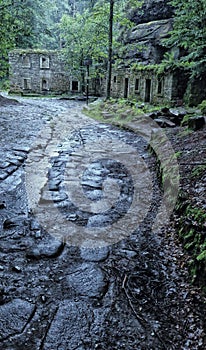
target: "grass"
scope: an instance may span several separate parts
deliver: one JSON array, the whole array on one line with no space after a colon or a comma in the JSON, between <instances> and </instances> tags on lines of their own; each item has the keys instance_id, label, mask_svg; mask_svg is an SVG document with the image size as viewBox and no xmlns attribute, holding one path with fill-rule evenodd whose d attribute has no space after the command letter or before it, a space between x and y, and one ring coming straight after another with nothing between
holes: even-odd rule
<instances>
[{"instance_id":1,"label":"grass","mask_svg":"<svg viewBox=\"0 0 206 350\"><path fill-rule=\"evenodd\" d=\"M155 106L144 104L139 105L136 101L125 99L111 99L107 101L102 101L98 103L90 104L88 108L84 108L84 113L88 116L94 119L105 123L114 124L123 125L147 113L151 113L161 109L161 106Z\"/></svg>"}]
</instances>

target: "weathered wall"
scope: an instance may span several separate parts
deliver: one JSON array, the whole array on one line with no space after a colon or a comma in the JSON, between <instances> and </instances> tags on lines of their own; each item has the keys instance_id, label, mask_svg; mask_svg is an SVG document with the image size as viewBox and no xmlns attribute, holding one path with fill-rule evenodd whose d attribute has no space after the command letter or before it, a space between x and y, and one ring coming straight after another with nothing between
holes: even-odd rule
<instances>
[{"instance_id":1,"label":"weathered wall","mask_svg":"<svg viewBox=\"0 0 206 350\"><path fill-rule=\"evenodd\" d=\"M10 70L10 92L32 93L45 94L50 93L54 93L58 94L66 92L69 90L69 76L61 59L57 52L50 51L46 51L38 52L32 51L14 50L9 54Z\"/></svg>"},{"instance_id":2,"label":"weathered wall","mask_svg":"<svg viewBox=\"0 0 206 350\"><path fill-rule=\"evenodd\" d=\"M173 97L172 93L173 85L173 75L169 74L163 76L159 76L152 71L142 71L132 72L128 69L126 70L118 70L115 72L113 72L112 79L112 89L111 93L112 97L117 98L126 98L128 97L142 102L159 103L167 101L171 101Z\"/></svg>"}]
</instances>

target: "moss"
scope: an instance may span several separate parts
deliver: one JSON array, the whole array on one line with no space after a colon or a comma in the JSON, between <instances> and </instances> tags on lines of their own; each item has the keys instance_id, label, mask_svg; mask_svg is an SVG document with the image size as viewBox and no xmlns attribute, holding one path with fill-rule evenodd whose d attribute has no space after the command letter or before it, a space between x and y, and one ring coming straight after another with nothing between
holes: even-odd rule
<instances>
[{"instance_id":1,"label":"moss","mask_svg":"<svg viewBox=\"0 0 206 350\"><path fill-rule=\"evenodd\" d=\"M15 54L23 55L28 54L55 54L59 53L58 50L54 50L38 49L15 49L11 51L10 54L14 53Z\"/></svg>"}]
</instances>

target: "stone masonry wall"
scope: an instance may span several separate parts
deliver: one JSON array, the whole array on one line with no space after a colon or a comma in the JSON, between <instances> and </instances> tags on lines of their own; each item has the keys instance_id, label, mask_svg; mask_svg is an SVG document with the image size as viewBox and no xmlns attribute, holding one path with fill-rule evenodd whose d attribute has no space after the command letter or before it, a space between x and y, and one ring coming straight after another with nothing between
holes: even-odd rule
<instances>
[{"instance_id":1,"label":"stone masonry wall","mask_svg":"<svg viewBox=\"0 0 206 350\"><path fill-rule=\"evenodd\" d=\"M129 97L142 102L159 103L172 100L173 84L173 77L171 74L160 76L151 71L141 71L133 72L122 70L118 70L117 72L113 72L112 79L112 88L111 93L112 97L117 98L125 98Z\"/></svg>"},{"instance_id":2,"label":"stone masonry wall","mask_svg":"<svg viewBox=\"0 0 206 350\"><path fill-rule=\"evenodd\" d=\"M59 56L58 52L50 51L46 51L38 52L26 50L14 50L9 54L10 70L10 92L13 93L19 92L23 94L31 93L44 94L52 93L59 94L66 92L70 89L69 75L65 68L64 64Z\"/></svg>"}]
</instances>

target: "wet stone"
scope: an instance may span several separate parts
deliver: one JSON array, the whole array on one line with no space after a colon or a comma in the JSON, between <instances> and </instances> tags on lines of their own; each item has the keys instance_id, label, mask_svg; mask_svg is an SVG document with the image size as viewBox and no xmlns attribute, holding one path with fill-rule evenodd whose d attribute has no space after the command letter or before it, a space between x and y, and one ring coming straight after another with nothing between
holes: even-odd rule
<instances>
[{"instance_id":1,"label":"wet stone","mask_svg":"<svg viewBox=\"0 0 206 350\"><path fill-rule=\"evenodd\" d=\"M50 191L44 190L41 195L40 201L40 205L41 204L53 203L53 200L52 195Z\"/></svg>"},{"instance_id":2,"label":"wet stone","mask_svg":"<svg viewBox=\"0 0 206 350\"><path fill-rule=\"evenodd\" d=\"M104 274L102 270L93 263L84 263L78 266L77 266L75 270L70 272L69 273L66 277L66 286L64 287L71 288L75 291L75 293L79 295L84 296L91 298L98 298L102 296L102 294L104 294L106 286L106 282L104 280Z\"/></svg>"},{"instance_id":3,"label":"wet stone","mask_svg":"<svg viewBox=\"0 0 206 350\"><path fill-rule=\"evenodd\" d=\"M113 218L107 215L99 214L95 215L94 215L89 218L87 226L90 227L101 227L107 225L109 225L113 223Z\"/></svg>"},{"instance_id":4,"label":"wet stone","mask_svg":"<svg viewBox=\"0 0 206 350\"><path fill-rule=\"evenodd\" d=\"M15 158L22 162L23 161L27 158L27 154L23 151L14 151L14 154Z\"/></svg>"},{"instance_id":5,"label":"wet stone","mask_svg":"<svg viewBox=\"0 0 206 350\"><path fill-rule=\"evenodd\" d=\"M12 269L14 272L21 273L22 271L21 267L20 267L16 265L17 266L13 266Z\"/></svg>"},{"instance_id":6,"label":"wet stone","mask_svg":"<svg viewBox=\"0 0 206 350\"><path fill-rule=\"evenodd\" d=\"M56 179L52 180L49 182L49 190L52 191L58 191L59 190L59 186L61 182L62 181L57 179L55 180Z\"/></svg>"},{"instance_id":7,"label":"wet stone","mask_svg":"<svg viewBox=\"0 0 206 350\"><path fill-rule=\"evenodd\" d=\"M4 202L0 202L0 208L1 210L6 208L6 204Z\"/></svg>"},{"instance_id":8,"label":"wet stone","mask_svg":"<svg viewBox=\"0 0 206 350\"><path fill-rule=\"evenodd\" d=\"M32 219L30 223L30 229L33 231L37 231L41 229L41 225L37 221Z\"/></svg>"},{"instance_id":9,"label":"wet stone","mask_svg":"<svg viewBox=\"0 0 206 350\"><path fill-rule=\"evenodd\" d=\"M10 162L12 165L19 166L22 164L18 159L11 159Z\"/></svg>"},{"instance_id":10,"label":"wet stone","mask_svg":"<svg viewBox=\"0 0 206 350\"><path fill-rule=\"evenodd\" d=\"M9 174L11 174L17 170L17 166L15 165L10 165L7 169L6 167L6 172Z\"/></svg>"},{"instance_id":11,"label":"wet stone","mask_svg":"<svg viewBox=\"0 0 206 350\"><path fill-rule=\"evenodd\" d=\"M68 197L66 193L60 193L52 195L52 197L55 203L61 202L66 200L67 198L68 200Z\"/></svg>"},{"instance_id":12,"label":"wet stone","mask_svg":"<svg viewBox=\"0 0 206 350\"><path fill-rule=\"evenodd\" d=\"M15 148L13 150L15 151L27 153L30 151L30 147L28 146L24 146L18 145L20 146L15 146Z\"/></svg>"},{"instance_id":13,"label":"wet stone","mask_svg":"<svg viewBox=\"0 0 206 350\"><path fill-rule=\"evenodd\" d=\"M0 340L2 340L8 337L9 336L21 333L26 325L31 316L34 311L35 307L34 305L30 303L20 299L15 299L13 301L3 305L0 308L1 321L0 324Z\"/></svg>"},{"instance_id":14,"label":"wet stone","mask_svg":"<svg viewBox=\"0 0 206 350\"><path fill-rule=\"evenodd\" d=\"M64 246L63 242L56 239L52 239L52 238L39 243L40 244L35 244L34 246L29 248L26 254L27 258L33 259L50 258L54 258L60 255L64 247Z\"/></svg>"},{"instance_id":15,"label":"wet stone","mask_svg":"<svg viewBox=\"0 0 206 350\"><path fill-rule=\"evenodd\" d=\"M4 229L8 229L19 226L23 226L27 224L26 219L24 218L19 217L15 217L13 218L9 218L4 221L3 226Z\"/></svg>"},{"instance_id":16,"label":"wet stone","mask_svg":"<svg viewBox=\"0 0 206 350\"><path fill-rule=\"evenodd\" d=\"M44 344L44 350L48 350L55 349L64 350L68 349L71 350L80 349L84 349L83 343L86 337L88 336L90 328L90 322L87 321L92 319L93 315L92 311L89 305L82 301L78 302L74 302L69 300L65 300L65 301L61 303L50 328Z\"/></svg>"},{"instance_id":17,"label":"wet stone","mask_svg":"<svg viewBox=\"0 0 206 350\"><path fill-rule=\"evenodd\" d=\"M0 180L4 180L8 177L8 173L4 172L0 172Z\"/></svg>"},{"instance_id":18,"label":"wet stone","mask_svg":"<svg viewBox=\"0 0 206 350\"><path fill-rule=\"evenodd\" d=\"M88 248L82 247L81 250L81 258L86 261L91 262L100 262L106 260L109 254L109 249L108 247L96 248Z\"/></svg>"},{"instance_id":19,"label":"wet stone","mask_svg":"<svg viewBox=\"0 0 206 350\"><path fill-rule=\"evenodd\" d=\"M4 161L0 163L0 168L3 169L7 168L10 164L10 162L6 161Z\"/></svg>"}]
</instances>

